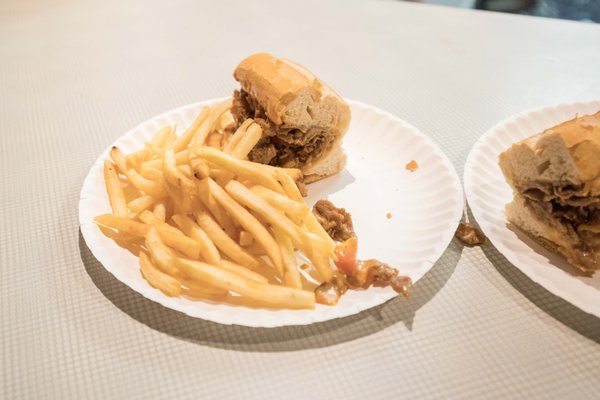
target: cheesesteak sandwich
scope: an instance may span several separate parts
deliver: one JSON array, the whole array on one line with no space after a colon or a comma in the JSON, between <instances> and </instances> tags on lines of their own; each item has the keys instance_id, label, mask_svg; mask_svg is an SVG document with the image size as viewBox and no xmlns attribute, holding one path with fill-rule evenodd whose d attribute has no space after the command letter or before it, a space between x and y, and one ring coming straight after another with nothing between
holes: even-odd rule
<instances>
[{"instance_id":1,"label":"cheesesteak sandwich","mask_svg":"<svg viewBox=\"0 0 600 400\"><path fill-rule=\"evenodd\" d=\"M305 177L304 182L309 183L336 174L344 168L346 158L341 147L341 141L348 128L350 120L350 109L347 103L330 88L302 66L286 60L276 58L268 54L255 54L242 61L234 71L234 78L240 82L241 88L234 93L231 111L238 127L247 119L251 118L262 127L263 135L261 139L247 156L250 161L276 166L302 169Z\"/></svg>"},{"instance_id":2,"label":"cheesesteak sandwich","mask_svg":"<svg viewBox=\"0 0 600 400\"><path fill-rule=\"evenodd\" d=\"M504 175L514 192L514 201L507 206L506 211L508 220L549 250L559 253L565 256L569 263L585 273L591 273L600 268L600 112L572 119L515 144L509 149L500 155L500 166Z\"/></svg>"}]
</instances>

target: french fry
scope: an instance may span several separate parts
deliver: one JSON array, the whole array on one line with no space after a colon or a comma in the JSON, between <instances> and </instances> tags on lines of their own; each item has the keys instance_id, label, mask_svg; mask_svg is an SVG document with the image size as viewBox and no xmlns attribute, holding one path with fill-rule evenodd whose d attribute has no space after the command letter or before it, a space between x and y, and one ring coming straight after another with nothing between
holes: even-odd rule
<instances>
[{"instance_id":1,"label":"french fry","mask_svg":"<svg viewBox=\"0 0 600 400\"><path fill-rule=\"evenodd\" d=\"M239 159L246 159L248 154L255 146L261 138L263 133L262 128L251 119L247 119L240 126L229 140L227 144L223 149L223 151Z\"/></svg>"},{"instance_id":2,"label":"french fry","mask_svg":"<svg viewBox=\"0 0 600 400\"><path fill-rule=\"evenodd\" d=\"M192 212L192 208L193 198L192 196L167 183L165 183L164 187L168 197L173 204L174 213L180 213L187 214Z\"/></svg>"},{"instance_id":3,"label":"french fry","mask_svg":"<svg viewBox=\"0 0 600 400\"><path fill-rule=\"evenodd\" d=\"M127 203L127 207L130 211L134 213L138 213L144 210L148 209L154 205L156 201L152 196L148 195L143 195L134 199Z\"/></svg>"},{"instance_id":4,"label":"french fry","mask_svg":"<svg viewBox=\"0 0 600 400\"><path fill-rule=\"evenodd\" d=\"M282 229L273 226L272 229L275 237L280 247L282 253L285 272L283 278L284 283L289 287L300 289L302 288L302 284L299 272L297 268L297 261L294 252L294 247L291 240Z\"/></svg>"},{"instance_id":5,"label":"french fry","mask_svg":"<svg viewBox=\"0 0 600 400\"><path fill-rule=\"evenodd\" d=\"M262 137L263 133L262 129L259 124L253 123L246 131L245 135L241 138L234 148L231 153L234 157L244 160L247 159L248 155Z\"/></svg>"},{"instance_id":6,"label":"french fry","mask_svg":"<svg viewBox=\"0 0 600 400\"><path fill-rule=\"evenodd\" d=\"M164 202L165 208L165 221L168 221L175 212L174 213L175 206L173 200L169 197L162 199L163 204Z\"/></svg>"},{"instance_id":7,"label":"french fry","mask_svg":"<svg viewBox=\"0 0 600 400\"><path fill-rule=\"evenodd\" d=\"M240 246L224 232L217 222L209 215L203 211L197 210L194 215L198 224L205 232L218 249L234 261L241 265L247 266L251 269L254 269L258 267L260 263L250 254Z\"/></svg>"},{"instance_id":8,"label":"french fry","mask_svg":"<svg viewBox=\"0 0 600 400\"><path fill-rule=\"evenodd\" d=\"M150 143L146 143L144 149L146 152L146 156L135 165L133 166L137 169L135 170L140 170L141 164L149 160L157 157L161 158L164 147L165 146L157 146ZM127 156L128 161L129 163L129 156Z\"/></svg>"},{"instance_id":9,"label":"french fry","mask_svg":"<svg viewBox=\"0 0 600 400\"><path fill-rule=\"evenodd\" d=\"M209 167L205 161L200 158L194 158L189 160L189 164L191 169L191 173L196 179L200 180L209 177L211 172Z\"/></svg>"},{"instance_id":10,"label":"french fry","mask_svg":"<svg viewBox=\"0 0 600 400\"><path fill-rule=\"evenodd\" d=\"M172 149L164 149L163 167L163 171L166 181L171 185L181 190L187 194L192 195L196 193L196 186L193 181L178 169L176 164L175 155Z\"/></svg>"},{"instance_id":11,"label":"french fry","mask_svg":"<svg viewBox=\"0 0 600 400\"><path fill-rule=\"evenodd\" d=\"M160 236L164 243L183 254L190 258L195 259L199 259L200 251L200 247L198 243L192 239L182 234L175 234L172 232L166 231L158 227L157 229Z\"/></svg>"},{"instance_id":12,"label":"french fry","mask_svg":"<svg viewBox=\"0 0 600 400\"><path fill-rule=\"evenodd\" d=\"M277 168L277 170L281 173L287 174L288 175L296 182L302 179L303 178L303 174L301 170L296 168L286 168L274 167L266 165L263 167L272 168Z\"/></svg>"},{"instance_id":13,"label":"french fry","mask_svg":"<svg viewBox=\"0 0 600 400\"><path fill-rule=\"evenodd\" d=\"M133 153L126 156L126 160L128 164L133 166L134 168L139 169L141 163L145 161L150 158L155 151L156 148L163 148L167 140L171 135L173 131L171 126L165 126L157 131L151 140L147 142L143 149Z\"/></svg>"},{"instance_id":14,"label":"french fry","mask_svg":"<svg viewBox=\"0 0 600 400\"><path fill-rule=\"evenodd\" d=\"M150 168L154 168L161 169L163 164L162 158L159 158L146 161L141 164L141 169ZM176 153L175 156L176 165L186 164L189 160L188 155L189 154L187 149ZM161 153L162 155L162 150Z\"/></svg>"},{"instance_id":15,"label":"french fry","mask_svg":"<svg viewBox=\"0 0 600 400\"><path fill-rule=\"evenodd\" d=\"M216 125L216 130L219 132L224 132L230 130L234 128L236 124L236 122L235 118L231 112L231 108L222 114Z\"/></svg>"},{"instance_id":16,"label":"french fry","mask_svg":"<svg viewBox=\"0 0 600 400\"><path fill-rule=\"evenodd\" d=\"M145 240L145 245L149 252L152 260L157 267L163 272L173 277L178 277L180 276L179 272L173 262L174 256L173 252L163 243L155 227L151 227L148 231Z\"/></svg>"},{"instance_id":17,"label":"french fry","mask_svg":"<svg viewBox=\"0 0 600 400\"><path fill-rule=\"evenodd\" d=\"M161 238L165 243L189 257L195 259L199 257L200 249L198 243L182 234L179 230L165 223L159 221L153 224L156 228ZM94 223L139 237L146 237L151 225L131 220L131 219L121 217L111 214L104 214L94 218ZM154 214L146 210L147 213L142 212L140 215L144 214L155 218Z\"/></svg>"},{"instance_id":18,"label":"french fry","mask_svg":"<svg viewBox=\"0 0 600 400\"><path fill-rule=\"evenodd\" d=\"M216 287L209 283L199 281L184 274L179 273L179 278L183 287L183 294L190 297L219 301L223 301L228 292L228 290Z\"/></svg>"},{"instance_id":19,"label":"french fry","mask_svg":"<svg viewBox=\"0 0 600 400\"><path fill-rule=\"evenodd\" d=\"M285 235L291 238L295 246L299 247L303 244L299 230L296 225L281 212L259 197L255 195L252 191L239 182L232 180L226 185L225 189L228 194L239 203L257 214L273 226L285 232Z\"/></svg>"},{"instance_id":20,"label":"french fry","mask_svg":"<svg viewBox=\"0 0 600 400\"><path fill-rule=\"evenodd\" d=\"M329 257L333 257L333 252L335 248L335 243L333 240L318 221L313 213L309 211L305 217L304 222L308 230L314 234L320 237L326 247L325 246L326 255Z\"/></svg>"},{"instance_id":21,"label":"french fry","mask_svg":"<svg viewBox=\"0 0 600 400\"><path fill-rule=\"evenodd\" d=\"M111 149L109 154L114 163L118 169L120 173L126 175L127 169L127 162L125 157L118 147L114 146Z\"/></svg>"},{"instance_id":22,"label":"french fry","mask_svg":"<svg viewBox=\"0 0 600 400\"><path fill-rule=\"evenodd\" d=\"M136 236L141 237L145 237L150 227L143 223L131 220L127 218L117 216L113 214L104 214L98 216L94 218L94 223L110 228L118 230L120 233L123 232Z\"/></svg>"},{"instance_id":23,"label":"french fry","mask_svg":"<svg viewBox=\"0 0 600 400\"><path fill-rule=\"evenodd\" d=\"M295 182L290 175L284 172L277 170L275 173L278 182L280 183L284 190L286 195L293 200L300 202L304 202L302 196Z\"/></svg>"},{"instance_id":24,"label":"french fry","mask_svg":"<svg viewBox=\"0 0 600 400\"><path fill-rule=\"evenodd\" d=\"M239 126L235 132L229 139L227 143L223 148L222 151L226 153L231 154L235 147L237 146L241 139L245 134L248 128L254 121L250 118L248 118Z\"/></svg>"},{"instance_id":25,"label":"french fry","mask_svg":"<svg viewBox=\"0 0 600 400\"><path fill-rule=\"evenodd\" d=\"M155 134L150 140L148 144L159 147L164 147L169 139L174 135L176 130L175 127L167 125L159 129Z\"/></svg>"},{"instance_id":26,"label":"french fry","mask_svg":"<svg viewBox=\"0 0 600 400\"><path fill-rule=\"evenodd\" d=\"M151 181L153 181L164 182L164 175L162 170L158 168L150 167L146 168L141 168L140 171L140 175L145 178Z\"/></svg>"},{"instance_id":27,"label":"french fry","mask_svg":"<svg viewBox=\"0 0 600 400\"><path fill-rule=\"evenodd\" d=\"M225 301L227 296L229 292L226 290L218 288L211 286L200 284L197 281L189 280L183 280L182 284L185 285L183 289L182 294L186 296L198 299L202 299L216 301Z\"/></svg>"},{"instance_id":28,"label":"french fry","mask_svg":"<svg viewBox=\"0 0 600 400\"><path fill-rule=\"evenodd\" d=\"M315 302L315 296L313 292L306 291L280 286L264 283L257 282L229 271L223 270L205 263L178 258L175 261L176 266L186 275L200 282L205 282L217 287L235 292L243 296L269 304L273 306L292 308L314 308Z\"/></svg>"},{"instance_id":29,"label":"french fry","mask_svg":"<svg viewBox=\"0 0 600 400\"><path fill-rule=\"evenodd\" d=\"M117 231L113 229L103 225L97 225L98 227L105 236L113 240L121 247L125 249L134 255L137 256L142 248L141 246L143 241L140 237L130 235L121 231Z\"/></svg>"},{"instance_id":30,"label":"french fry","mask_svg":"<svg viewBox=\"0 0 600 400\"><path fill-rule=\"evenodd\" d=\"M177 297L181 295L182 291L181 284L178 280L167 274L166 274L153 265L152 261L144 251L140 251L139 255L140 271L145 280L153 287L158 289L166 295L172 297Z\"/></svg>"},{"instance_id":31,"label":"french fry","mask_svg":"<svg viewBox=\"0 0 600 400\"><path fill-rule=\"evenodd\" d=\"M235 293L228 292L228 294L220 300L230 305L238 307L254 308L267 309L271 309L275 310L281 308L270 304L266 303L259 300L251 299L245 296L241 296Z\"/></svg>"},{"instance_id":32,"label":"french fry","mask_svg":"<svg viewBox=\"0 0 600 400\"><path fill-rule=\"evenodd\" d=\"M194 147L189 149L196 155L216 165L220 168L224 169L233 173L240 179L247 179L255 182L279 193L284 193L282 187L273 174L262 168L255 163L248 161L240 160L230 155L213 148L203 147Z\"/></svg>"},{"instance_id":33,"label":"french fry","mask_svg":"<svg viewBox=\"0 0 600 400\"><path fill-rule=\"evenodd\" d=\"M164 201L160 201L154 205L153 213L161 222L165 222L166 218L166 207Z\"/></svg>"},{"instance_id":34,"label":"french fry","mask_svg":"<svg viewBox=\"0 0 600 400\"><path fill-rule=\"evenodd\" d=\"M211 147L218 148L216 149L221 149L222 145L223 136L222 134L217 132L212 132L214 133L209 134L206 140L206 146Z\"/></svg>"},{"instance_id":35,"label":"french fry","mask_svg":"<svg viewBox=\"0 0 600 400\"><path fill-rule=\"evenodd\" d=\"M180 136L176 139L172 146L173 149L176 153L186 149L192 139L198 130L201 125L205 120L209 114L210 108L205 106L200 112L193 122L191 126Z\"/></svg>"},{"instance_id":36,"label":"french fry","mask_svg":"<svg viewBox=\"0 0 600 400\"><path fill-rule=\"evenodd\" d=\"M232 172L225 170L220 169L212 168L208 176L214 180L218 182L228 181L231 179L235 178L235 176Z\"/></svg>"},{"instance_id":37,"label":"french fry","mask_svg":"<svg viewBox=\"0 0 600 400\"><path fill-rule=\"evenodd\" d=\"M145 210L138 214L138 218L144 223L148 225L155 226L160 229L171 233L177 235L183 235L183 233L175 227L166 223L162 220L154 213L148 210Z\"/></svg>"},{"instance_id":38,"label":"french fry","mask_svg":"<svg viewBox=\"0 0 600 400\"><path fill-rule=\"evenodd\" d=\"M124 177L120 177L123 183L123 189L125 197L126 203L130 199L134 199L139 197L145 195L145 194L141 192L134 186L129 182L127 177L126 176ZM133 212L130 211L129 216L130 217L132 216Z\"/></svg>"},{"instance_id":39,"label":"french fry","mask_svg":"<svg viewBox=\"0 0 600 400\"><path fill-rule=\"evenodd\" d=\"M233 272L239 275L257 282L267 283L268 279L264 276L245 267L233 262L226 259L222 260L221 268L228 271Z\"/></svg>"},{"instance_id":40,"label":"french fry","mask_svg":"<svg viewBox=\"0 0 600 400\"><path fill-rule=\"evenodd\" d=\"M205 231L201 228L191 219L185 215L177 214L172 217L173 220L186 235L199 243L200 247L200 254L205 261L216 266L221 266L221 259L220 254L217 248Z\"/></svg>"},{"instance_id":41,"label":"french fry","mask_svg":"<svg viewBox=\"0 0 600 400\"><path fill-rule=\"evenodd\" d=\"M144 147L143 149L132 154L128 154L125 158L126 163L136 169L140 169L140 164L152 157L152 151L148 147Z\"/></svg>"},{"instance_id":42,"label":"french fry","mask_svg":"<svg viewBox=\"0 0 600 400\"><path fill-rule=\"evenodd\" d=\"M121 180L120 179L115 168L114 164L107 160L104 160L104 180L113 214L123 217L128 216L128 211L124 192Z\"/></svg>"},{"instance_id":43,"label":"french fry","mask_svg":"<svg viewBox=\"0 0 600 400\"><path fill-rule=\"evenodd\" d=\"M222 114L230 108L232 103L232 99L228 99L210 108L210 113L199 126L190 142L190 144L195 146L199 146L203 145L208 135L212 130L215 125L218 121Z\"/></svg>"},{"instance_id":44,"label":"french fry","mask_svg":"<svg viewBox=\"0 0 600 400\"><path fill-rule=\"evenodd\" d=\"M208 177L208 183L209 189L217 201L234 219L238 221L243 228L248 232L252 234L256 241L260 243L265 249L269 258L278 272L283 275L283 269L281 253L277 244L266 228L253 216L243 207L230 197L224 189L219 186L212 180Z\"/></svg>"},{"instance_id":45,"label":"french fry","mask_svg":"<svg viewBox=\"0 0 600 400\"><path fill-rule=\"evenodd\" d=\"M222 174L213 179L219 186L224 187L232 180L236 177L233 174L229 173L227 174Z\"/></svg>"},{"instance_id":46,"label":"french fry","mask_svg":"<svg viewBox=\"0 0 600 400\"><path fill-rule=\"evenodd\" d=\"M254 241L252 235L245 231L241 231L239 237L239 243L241 247L250 246Z\"/></svg>"},{"instance_id":47,"label":"french fry","mask_svg":"<svg viewBox=\"0 0 600 400\"><path fill-rule=\"evenodd\" d=\"M166 196L166 191L163 184L161 182L149 180L150 179L145 178L133 168L127 169L126 175L130 183L134 186L140 191L150 195L157 199L160 199Z\"/></svg>"},{"instance_id":48,"label":"french fry","mask_svg":"<svg viewBox=\"0 0 600 400\"><path fill-rule=\"evenodd\" d=\"M279 167L263 164L257 164L258 167L264 170L269 173L275 174L280 173L286 174L296 182L302 180L303 174L301 170L297 168L293 168Z\"/></svg>"},{"instance_id":49,"label":"french fry","mask_svg":"<svg viewBox=\"0 0 600 400\"><path fill-rule=\"evenodd\" d=\"M250 189L253 193L267 202L272 206L284 212L292 221L298 225L302 225L310 212L310 209L302 202L295 201L285 196L259 185L255 185Z\"/></svg>"},{"instance_id":50,"label":"french fry","mask_svg":"<svg viewBox=\"0 0 600 400\"><path fill-rule=\"evenodd\" d=\"M190 166L191 165L187 165L183 164L177 166L177 169L186 176L186 177L191 179L192 175L192 170Z\"/></svg>"},{"instance_id":51,"label":"french fry","mask_svg":"<svg viewBox=\"0 0 600 400\"><path fill-rule=\"evenodd\" d=\"M266 256L266 253L264 249L260 244L253 240L253 242L249 245L243 247L247 252L255 256Z\"/></svg>"},{"instance_id":52,"label":"french fry","mask_svg":"<svg viewBox=\"0 0 600 400\"><path fill-rule=\"evenodd\" d=\"M332 279L334 271L330 264L325 243L319 236L310 232L305 232L304 238L306 238L304 252L314 266L319 272L324 281L329 281Z\"/></svg>"},{"instance_id":53,"label":"french fry","mask_svg":"<svg viewBox=\"0 0 600 400\"><path fill-rule=\"evenodd\" d=\"M161 147L165 148L172 148L174 144L178 137L176 133L177 128L176 125L175 125L172 130L171 134L165 143L164 146Z\"/></svg>"},{"instance_id":54,"label":"french fry","mask_svg":"<svg viewBox=\"0 0 600 400\"><path fill-rule=\"evenodd\" d=\"M226 146L230 139L233 134L230 130L224 130L221 135L222 135L221 142L221 149L225 146Z\"/></svg>"},{"instance_id":55,"label":"french fry","mask_svg":"<svg viewBox=\"0 0 600 400\"><path fill-rule=\"evenodd\" d=\"M209 178L205 178L197 181L197 193L199 199L204 206L209 211L229 237L237 239L237 230L232 221L223 208L214 197L209 187Z\"/></svg>"},{"instance_id":56,"label":"french fry","mask_svg":"<svg viewBox=\"0 0 600 400\"><path fill-rule=\"evenodd\" d=\"M232 262L255 273L259 274L268 280L269 283L279 284L283 284L283 277L277 273L275 269L262 258L255 258L258 262L258 266L253 266L241 265L235 261L231 261L227 256L222 259L226 262Z\"/></svg>"}]
</instances>

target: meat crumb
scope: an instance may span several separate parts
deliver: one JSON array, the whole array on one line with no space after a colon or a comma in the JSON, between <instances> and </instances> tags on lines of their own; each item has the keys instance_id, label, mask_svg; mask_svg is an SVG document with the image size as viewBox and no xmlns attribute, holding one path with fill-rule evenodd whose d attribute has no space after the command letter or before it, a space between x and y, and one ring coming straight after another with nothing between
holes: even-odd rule
<instances>
[{"instance_id":1,"label":"meat crumb","mask_svg":"<svg viewBox=\"0 0 600 400\"><path fill-rule=\"evenodd\" d=\"M348 289L348 285L343 275L339 274L333 277L332 281L323 283L316 288L314 292L315 294L315 299L317 303L327 305L335 305L339 301L340 297L346 293Z\"/></svg>"},{"instance_id":2,"label":"meat crumb","mask_svg":"<svg viewBox=\"0 0 600 400\"><path fill-rule=\"evenodd\" d=\"M355 236L351 216L344 208L337 208L329 200L320 200L313 206L313 212L321 226L322 226L332 239L342 242L354 236Z\"/></svg>"},{"instance_id":3,"label":"meat crumb","mask_svg":"<svg viewBox=\"0 0 600 400\"><path fill-rule=\"evenodd\" d=\"M384 287L390 284L393 279L398 275L398 270L376 260L366 260L365 263L365 267L368 271L367 276L367 282L371 283L373 286L380 287Z\"/></svg>"},{"instance_id":4,"label":"meat crumb","mask_svg":"<svg viewBox=\"0 0 600 400\"><path fill-rule=\"evenodd\" d=\"M455 237L462 241L465 245L474 246L484 244L486 239L485 235L471 224L469 223L461 223L457 229L455 235Z\"/></svg>"},{"instance_id":5,"label":"meat crumb","mask_svg":"<svg viewBox=\"0 0 600 400\"><path fill-rule=\"evenodd\" d=\"M332 306L337 304L341 296L339 289L336 285L330 282L324 282L315 289L315 301L319 304L327 305Z\"/></svg>"},{"instance_id":6,"label":"meat crumb","mask_svg":"<svg viewBox=\"0 0 600 400\"><path fill-rule=\"evenodd\" d=\"M406 169L410 171L411 172L415 172L419 167L418 163L414 160L411 160L410 162L406 164Z\"/></svg>"},{"instance_id":7,"label":"meat crumb","mask_svg":"<svg viewBox=\"0 0 600 400\"><path fill-rule=\"evenodd\" d=\"M412 291L412 287L413 287L411 278L407 276L397 275L392 279L391 284L392 288L398 293L402 294L405 298L409 298Z\"/></svg>"},{"instance_id":8,"label":"meat crumb","mask_svg":"<svg viewBox=\"0 0 600 400\"><path fill-rule=\"evenodd\" d=\"M388 212L386 215L387 220L388 219L391 219L392 218L392 214Z\"/></svg>"}]
</instances>

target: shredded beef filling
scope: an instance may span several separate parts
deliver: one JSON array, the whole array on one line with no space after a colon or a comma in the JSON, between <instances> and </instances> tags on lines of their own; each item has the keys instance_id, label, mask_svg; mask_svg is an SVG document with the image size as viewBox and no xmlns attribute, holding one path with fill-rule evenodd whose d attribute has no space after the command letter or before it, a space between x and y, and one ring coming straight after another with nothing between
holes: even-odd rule
<instances>
[{"instance_id":1,"label":"shredded beef filling","mask_svg":"<svg viewBox=\"0 0 600 400\"><path fill-rule=\"evenodd\" d=\"M243 90L235 90L233 98L231 112L235 119L238 126L250 117L263 128L263 136L248 156L249 160L265 164L294 168L299 168L303 166L311 159L320 155L331 143L333 139L331 135L326 135L323 129L318 127L310 128L306 133L296 128L274 124L267 116L264 110L253 97Z\"/></svg>"},{"instance_id":2,"label":"shredded beef filling","mask_svg":"<svg viewBox=\"0 0 600 400\"><path fill-rule=\"evenodd\" d=\"M337 208L334 204L327 200L318 200L313 207L313 213L316 217L318 221L332 239L342 242L354 236L355 236L351 215L343 208Z\"/></svg>"},{"instance_id":3,"label":"shredded beef filling","mask_svg":"<svg viewBox=\"0 0 600 400\"><path fill-rule=\"evenodd\" d=\"M564 228L564 233L573 245L574 251L571 256L577 263L590 270L599 269L600 253L600 196L588 196L584 191L583 187L566 183L566 184L553 186L540 184L520 190L521 195L526 199L526 204L541 220L553 225L557 223Z\"/></svg>"}]
</instances>

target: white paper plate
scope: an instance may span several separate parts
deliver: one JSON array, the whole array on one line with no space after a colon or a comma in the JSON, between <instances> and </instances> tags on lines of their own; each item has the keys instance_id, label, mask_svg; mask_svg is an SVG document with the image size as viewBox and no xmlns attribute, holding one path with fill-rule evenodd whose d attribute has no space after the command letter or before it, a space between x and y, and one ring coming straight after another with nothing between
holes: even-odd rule
<instances>
[{"instance_id":1,"label":"white paper plate","mask_svg":"<svg viewBox=\"0 0 600 400\"><path fill-rule=\"evenodd\" d=\"M396 267L415 282L427 272L447 247L461 217L463 206L463 197L459 179L450 162L431 140L412 126L385 112L358 102L350 102L352 111L352 123L343 144L348 156L348 166L340 174L309 186L309 197L307 201L311 206L319 198L330 198L337 206L344 207L351 212L359 241L359 257L380 259ZM349 291L336 307L318 306L313 310L286 310L256 309L185 298L170 298L148 285L139 272L137 258L104 236L92 222L93 217L110 211L103 180L103 160L108 158L108 148L91 168L82 188L79 211L81 231L89 248L102 265L119 280L149 299L186 314L220 323L260 327L308 324L351 315L380 304L397 295L391 288L373 288L366 291ZM126 153L139 149L159 127L175 123L181 128L189 125L201 107L215 101L210 101L185 106L153 118L128 132L114 143ZM419 169L411 174L404 166L413 159L419 163ZM388 219L386 213L391 213L392 217Z\"/></svg>"},{"instance_id":2,"label":"white paper plate","mask_svg":"<svg viewBox=\"0 0 600 400\"><path fill-rule=\"evenodd\" d=\"M498 250L514 265L536 282L551 292L587 312L600 317L600 272L592 277L577 276L564 259L547 251L519 231L508 224L504 212L505 205L512 200L512 191L505 181L498 164L498 155L516 142L578 115L594 113L600 110L600 101L557 105L541 108L518 114L499 123L483 135L473 147L466 162L464 175L465 189L468 202L474 216L483 231Z\"/></svg>"}]
</instances>

